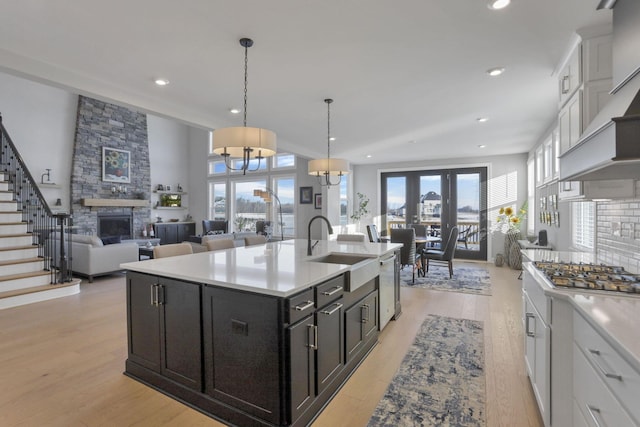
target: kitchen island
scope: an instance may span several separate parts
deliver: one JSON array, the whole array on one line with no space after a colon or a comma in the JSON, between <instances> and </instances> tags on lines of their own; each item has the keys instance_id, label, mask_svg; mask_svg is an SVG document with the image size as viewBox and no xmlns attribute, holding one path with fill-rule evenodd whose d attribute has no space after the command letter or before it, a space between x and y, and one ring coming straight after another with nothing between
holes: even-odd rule
<instances>
[{"instance_id":1,"label":"kitchen island","mask_svg":"<svg viewBox=\"0 0 640 427\"><path fill-rule=\"evenodd\" d=\"M234 425L278 426L310 424L376 344L379 326L379 259L398 250L401 245L384 243L319 241L312 256L306 256L307 240L290 240L254 246L122 264L127 272L128 357L124 373L208 415ZM395 309L399 315L399 280L396 280Z\"/></svg>"}]
</instances>

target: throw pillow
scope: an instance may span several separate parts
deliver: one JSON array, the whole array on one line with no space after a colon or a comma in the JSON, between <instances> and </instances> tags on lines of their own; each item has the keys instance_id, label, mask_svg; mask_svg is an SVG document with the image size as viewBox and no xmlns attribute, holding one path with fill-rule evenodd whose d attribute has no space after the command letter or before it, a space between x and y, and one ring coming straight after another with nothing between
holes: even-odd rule
<instances>
[{"instance_id":1,"label":"throw pillow","mask_svg":"<svg viewBox=\"0 0 640 427\"><path fill-rule=\"evenodd\" d=\"M121 237L119 236L108 236L110 237L105 237L101 238L103 245L105 245L121 243Z\"/></svg>"}]
</instances>

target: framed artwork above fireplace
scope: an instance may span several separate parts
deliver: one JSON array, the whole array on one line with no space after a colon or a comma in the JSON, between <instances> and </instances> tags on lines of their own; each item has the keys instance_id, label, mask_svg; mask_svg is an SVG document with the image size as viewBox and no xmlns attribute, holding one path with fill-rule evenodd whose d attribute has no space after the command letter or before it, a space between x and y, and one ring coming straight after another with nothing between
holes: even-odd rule
<instances>
[{"instance_id":1,"label":"framed artwork above fireplace","mask_svg":"<svg viewBox=\"0 0 640 427\"><path fill-rule=\"evenodd\" d=\"M103 156L102 169L103 175L102 177L103 181L110 182L131 183L130 166L131 155L130 151L122 150L114 148L103 147Z\"/></svg>"}]
</instances>

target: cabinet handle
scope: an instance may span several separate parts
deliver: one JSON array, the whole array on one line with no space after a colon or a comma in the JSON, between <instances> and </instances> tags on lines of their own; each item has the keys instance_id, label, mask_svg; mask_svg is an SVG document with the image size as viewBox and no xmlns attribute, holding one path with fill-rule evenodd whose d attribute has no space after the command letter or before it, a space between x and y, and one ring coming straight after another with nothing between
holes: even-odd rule
<instances>
[{"instance_id":1,"label":"cabinet handle","mask_svg":"<svg viewBox=\"0 0 640 427\"><path fill-rule=\"evenodd\" d=\"M151 286L150 284L150 303L153 307L154 306L156 305L155 292L155 287L157 286L156 284L152 284Z\"/></svg>"},{"instance_id":2,"label":"cabinet handle","mask_svg":"<svg viewBox=\"0 0 640 427\"><path fill-rule=\"evenodd\" d=\"M335 307L333 310L329 311L325 310L321 312L326 315L331 315L335 313L337 311L343 307L343 304L339 303L337 303L336 302Z\"/></svg>"},{"instance_id":3,"label":"cabinet handle","mask_svg":"<svg viewBox=\"0 0 640 427\"><path fill-rule=\"evenodd\" d=\"M361 318L362 317L361 321L363 324L366 323L370 320L370 308L369 304L363 304L362 308L361 306L362 314ZM364 315L364 310L366 310L366 318Z\"/></svg>"},{"instance_id":4,"label":"cabinet handle","mask_svg":"<svg viewBox=\"0 0 640 427\"><path fill-rule=\"evenodd\" d=\"M535 337L535 331L533 332L532 333L529 329L530 322L529 324L530 319L534 319L535 321L535 315L532 313L526 313L525 316L525 331L527 336L531 337Z\"/></svg>"},{"instance_id":5,"label":"cabinet handle","mask_svg":"<svg viewBox=\"0 0 640 427\"><path fill-rule=\"evenodd\" d=\"M565 94L569 92L569 84L568 86L569 80L569 76L567 75L565 76L563 76L561 83L561 88L562 94Z\"/></svg>"},{"instance_id":6,"label":"cabinet handle","mask_svg":"<svg viewBox=\"0 0 640 427\"><path fill-rule=\"evenodd\" d=\"M157 285L157 305L164 305L165 301L164 287L163 285Z\"/></svg>"},{"instance_id":7,"label":"cabinet handle","mask_svg":"<svg viewBox=\"0 0 640 427\"><path fill-rule=\"evenodd\" d=\"M343 290L343 287L341 286L337 286L331 291L326 291L322 293L323 295L328 296L334 295L336 293Z\"/></svg>"},{"instance_id":8,"label":"cabinet handle","mask_svg":"<svg viewBox=\"0 0 640 427\"><path fill-rule=\"evenodd\" d=\"M295 306L295 310L299 311L303 311L308 309L314 306L314 301L306 301L306 304L302 306Z\"/></svg>"},{"instance_id":9,"label":"cabinet handle","mask_svg":"<svg viewBox=\"0 0 640 427\"><path fill-rule=\"evenodd\" d=\"M615 379L622 381L622 376L619 374L610 373L606 371L600 363L594 358L593 357L593 362L605 377ZM596 349L587 349L590 353L596 356L602 357L600 351Z\"/></svg>"},{"instance_id":10,"label":"cabinet handle","mask_svg":"<svg viewBox=\"0 0 640 427\"><path fill-rule=\"evenodd\" d=\"M312 324L308 324L309 329L312 331L313 335L313 339L312 343L310 339L310 342L309 347L312 349L318 349L318 331L317 326Z\"/></svg>"},{"instance_id":11,"label":"cabinet handle","mask_svg":"<svg viewBox=\"0 0 640 427\"><path fill-rule=\"evenodd\" d=\"M586 404L586 408L588 412L596 426L597 427L602 427L603 423L602 425L598 420L599 417L601 417L601 413L600 409L588 404ZM595 417L597 413L598 417Z\"/></svg>"}]
</instances>

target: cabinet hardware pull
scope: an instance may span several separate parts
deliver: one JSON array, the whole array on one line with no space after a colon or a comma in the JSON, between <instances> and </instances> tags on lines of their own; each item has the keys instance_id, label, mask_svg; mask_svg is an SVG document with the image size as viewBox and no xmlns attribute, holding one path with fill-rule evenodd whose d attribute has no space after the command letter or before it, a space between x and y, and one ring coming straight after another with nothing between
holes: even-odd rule
<instances>
[{"instance_id":1,"label":"cabinet hardware pull","mask_svg":"<svg viewBox=\"0 0 640 427\"><path fill-rule=\"evenodd\" d=\"M569 92L569 86L568 84L569 80L569 76L567 75L565 76L563 76L561 86L562 94L565 94Z\"/></svg>"},{"instance_id":2,"label":"cabinet hardware pull","mask_svg":"<svg viewBox=\"0 0 640 427\"><path fill-rule=\"evenodd\" d=\"M368 310L368 306L369 305L365 304L361 306L361 323L367 323L367 316L366 318L364 314L366 309L367 310Z\"/></svg>"},{"instance_id":3,"label":"cabinet hardware pull","mask_svg":"<svg viewBox=\"0 0 640 427\"><path fill-rule=\"evenodd\" d=\"M596 412L599 418L600 416L601 418L601 413L600 409L588 404L586 404L586 408L589 414L597 427L601 427L602 425L598 420L596 416Z\"/></svg>"},{"instance_id":4,"label":"cabinet hardware pull","mask_svg":"<svg viewBox=\"0 0 640 427\"><path fill-rule=\"evenodd\" d=\"M306 301L306 304L302 306L295 306L295 310L299 311L303 311L308 309L314 306L314 301Z\"/></svg>"},{"instance_id":5,"label":"cabinet hardware pull","mask_svg":"<svg viewBox=\"0 0 640 427\"><path fill-rule=\"evenodd\" d=\"M150 284L150 303L153 307L154 306L156 305L155 296L155 288L156 284L152 284L151 286Z\"/></svg>"},{"instance_id":6,"label":"cabinet hardware pull","mask_svg":"<svg viewBox=\"0 0 640 427\"><path fill-rule=\"evenodd\" d=\"M159 289L160 285L159 284L155 284L154 287L155 295L154 300L155 298L155 305L158 306L160 305L159 296Z\"/></svg>"},{"instance_id":7,"label":"cabinet hardware pull","mask_svg":"<svg viewBox=\"0 0 640 427\"><path fill-rule=\"evenodd\" d=\"M316 350L318 349L318 330L317 326L312 324L308 324L309 329L313 332L313 342L310 342L309 347Z\"/></svg>"},{"instance_id":8,"label":"cabinet hardware pull","mask_svg":"<svg viewBox=\"0 0 640 427\"><path fill-rule=\"evenodd\" d=\"M533 332L530 331L529 328L530 323L529 322L530 319L534 319L535 321L535 315L532 313L526 313L525 316L526 321L525 324L525 331L527 336L531 337L535 337L535 331Z\"/></svg>"},{"instance_id":9,"label":"cabinet hardware pull","mask_svg":"<svg viewBox=\"0 0 640 427\"><path fill-rule=\"evenodd\" d=\"M330 311L329 311L326 310L321 312L326 315L331 315L333 314L341 308L343 307L343 304L339 303L336 303L334 309Z\"/></svg>"},{"instance_id":10,"label":"cabinet hardware pull","mask_svg":"<svg viewBox=\"0 0 640 427\"><path fill-rule=\"evenodd\" d=\"M162 285L157 285L157 305L164 305L165 301L164 286Z\"/></svg>"},{"instance_id":11,"label":"cabinet hardware pull","mask_svg":"<svg viewBox=\"0 0 640 427\"><path fill-rule=\"evenodd\" d=\"M593 362L605 377L615 379L622 381L622 376L619 374L610 373L606 371L600 363L594 358L593 357ZM587 349L590 353L596 356L602 357L601 353L599 350L595 349Z\"/></svg>"},{"instance_id":12,"label":"cabinet hardware pull","mask_svg":"<svg viewBox=\"0 0 640 427\"><path fill-rule=\"evenodd\" d=\"M330 296L333 295L338 292L342 290L343 290L342 286L337 286L331 291L324 291L322 294L326 296Z\"/></svg>"}]
</instances>

